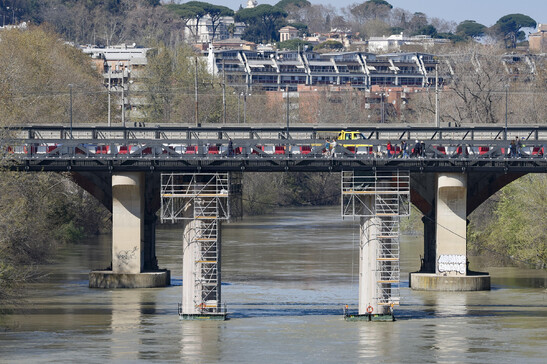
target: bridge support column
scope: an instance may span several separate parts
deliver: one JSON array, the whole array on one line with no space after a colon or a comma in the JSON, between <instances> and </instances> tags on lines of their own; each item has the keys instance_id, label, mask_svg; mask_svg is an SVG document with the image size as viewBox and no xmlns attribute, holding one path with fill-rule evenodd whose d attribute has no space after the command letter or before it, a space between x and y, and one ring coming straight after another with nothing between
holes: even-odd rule
<instances>
[{"instance_id":1,"label":"bridge support column","mask_svg":"<svg viewBox=\"0 0 547 364\"><path fill-rule=\"evenodd\" d=\"M470 272L467 268L466 243L467 199L467 175L459 173L442 173L437 175L437 187L434 213L424 219L431 220L435 215L435 222L433 226L428 221L424 221L424 261L421 272L410 274L410 285L412 289L421 290L456 291L490 290L490 276L482 273ZM435 262L431 262L434 253ZM434 249L430 244L435 243ZM434 240L432 238L434 228Z\"/></svg>"},{"instance_id":2,"label":"bridge support column","mask_svg":"<svg viewBox=\"0 0 547 364\"><path fill-rule=\"evenodd\" d=\"M391 314L388 305L378 305L378 292L377 283L378 259L379 241L376 237L380 235L380 229L381 219L377 217L360 217L360 236L359 285L359 315L364 315L372 313L382 315Z\"/></svg>"},{"instance_id":3,"label":"bridge support column","mask_svg":"<svg viewBox=\"0 0 547 364\"><path fill-rule=\"evenodd\" d=\"M166 270L158 270L155 255L155 210L152 206L153 196L146 196L155 190L158 195L155 200L159 199L159 185L153 188L153 179L147 176L142 172L112 174L112 261L111 270L94 271L89 274L89 287L94 288L131 288L162 287L170 284L170 272Z\"/></svg>"}]
</instances>

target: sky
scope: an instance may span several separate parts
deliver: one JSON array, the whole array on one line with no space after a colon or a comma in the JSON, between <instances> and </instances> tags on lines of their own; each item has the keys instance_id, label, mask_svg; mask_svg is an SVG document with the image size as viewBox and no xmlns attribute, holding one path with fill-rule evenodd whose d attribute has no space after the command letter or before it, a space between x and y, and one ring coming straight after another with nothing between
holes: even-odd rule
<instances>
[{"instance_id":1,"label":"sky","mask_svg":"<svg viewBox=\"0 0 547 364\"><path fill-rule=\"evenodd\" d=\"M442 19L454 21L458 23L464 20L474 20L487 26L495 24L498 19L505 15L515 13L521 13L529 16L539 23L547 23L547 0L431 0L387 0L392 6L415 12L423 12L429 17L437 17ZM313 4L333 5L337 8L345 7L351 4L364 2L364 0L308 0ZM209 0L209 2L230 7L236 11L241 3L244 8L248 0ZM280 0L257 0L259 4L275 4Z\"/></svg>"}]
</instances>

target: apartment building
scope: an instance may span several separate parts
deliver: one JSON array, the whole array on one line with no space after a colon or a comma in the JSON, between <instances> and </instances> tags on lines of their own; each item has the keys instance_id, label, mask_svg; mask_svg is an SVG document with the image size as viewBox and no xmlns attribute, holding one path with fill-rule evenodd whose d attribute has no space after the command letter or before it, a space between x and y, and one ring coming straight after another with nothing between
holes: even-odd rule
<instances>
[{"instance_id":1,"label":"apartment building","mask_svg":"<svg viewBox=\"0 0 547 364\"><path fill-rule=\"evenodd\" d=\"M531 52L540 53L547 53L547 24L538 24L538 28L537 32L529 35L529 48Z\"/></svg>"},{"instance_id":2,"label":"apartment building","mask_svg":"<svg viewBox=\"0 0 547 364\"><path fill-rule=\"evenodd\" d=\"M139 47L134 44L130 45L123 44L107 47L86 46L81 48L82 52L90 55L96 68L103 76L105 86L109 91L111 102L111 119L123 122L133 122L143 117L142 109L146 102L146 98L141 95L137 95L137 92L143 90L142 82L143 72L147 64L147 54L150 49Z\"/></svg>"},{"instance_id":3,"label":"apartment building","mask_svg":"<svg viewBox=\"0 0 547 364\"><path fill-rule=\"evenodd\" d=\"M390 86L415 86L422 87L426 85L434 84L436 60L433 55L421 53L405 53L378 55L372 53L358 52L345 52L319 53L303 51L252 51L237 49L231 50L211 50L208 59L210 63L209 68L216 74L220 74L224 70L228 84L249 89L255 88L260 90L273 91L283 90L296 91L298 85L346 85L358 89L370 89L373 85Z\"/></svg>"}]
</instances>

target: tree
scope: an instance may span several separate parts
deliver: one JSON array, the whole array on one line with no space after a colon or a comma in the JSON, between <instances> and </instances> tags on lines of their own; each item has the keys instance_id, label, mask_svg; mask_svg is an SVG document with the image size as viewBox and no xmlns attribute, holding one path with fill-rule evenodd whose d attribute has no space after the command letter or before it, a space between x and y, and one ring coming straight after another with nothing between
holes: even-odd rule
<instances>
[{"instance_id":1,"label":"tree","mask_svg":"<svg viewBox=\"0 0 547 364\"><path fill-rule=\"evenodd\" d=\"M238 21L246 23L247 27L243 36L247 40L255 42L268 42L277 40L279 37L278 31L283 24L282 21L287 17L287 13L284 10L277 7L265 4L263 4L253 8L246 8L237 12L235 18Z\"/></svg>"},{"instance_id":2,"label":"tree","mask_svg":"<svg viewBox=\"0 0 547 364\"><path fill-rule=\"evenodd\" d=\"M521 41L525 39L525 33L520 28L533 27L537 25L536 21L529 16L517 13L518 14L512 14L506 15L500 18L492 28L493 32L503 38L507 47L514 48L516 47L516 42Z\"/></svg>"},{"instance_id":3,"label":"tree","mask_svg":"<svg viewBox=\"0 0 547 364\"><path fill-rule=\"evenodd\" d=\"M286 11L289 11L288 7L289 8L293 7L296 8L302 8L306 7L311 6L311 3L307 0L282 0L275 4L275 6L280 8Z\"/></svg>"},{"instance_id":4,"label":"tree","mask_svg":"<svg viewBox=\"0 0 547 364\"><path fill-rule=\"evenodd\" d=\"M511 257L517 263L526 263L540 269L547 268L547 188L547 179L546 175L537 175L526 175L506 186L496 195L498 199L489 210L489 216L494 209L493 218L487 219L483 218L480 210L473 213L470 217L470 244L479 250L485 250L489 252L495 252L502 256Z\"/></svg>"},{"instance_id":5,"label":"tree","mask_svg":"<svg viewBox=\"0 0 547 364\"><path fill-rule=\"evenodd\" d=\"M147 100L144 110L145 116L148 122L172 122L190 124L195 124L195 96L196 60L197 62L197 75L199 118L199 122L218 122L222 120L222 94L221 81L209 73L205 62L194 51L188 44L182 44L173 48L167 47L161 43L156 46L154 51L149 54L147 67L145 71L144 79L143 92L146 96ZM227 89L227 93L233 100L233 90ZM232 101L228 99L228 107Z\"/></svg>"},{"instance_id":6,"label":"tree","mask_svg":"<svg viewBox=\"0 0 547 364\"><path fill-rule=\"evenodd\" d=\"M337 11L333 6L315 5L311 5L311 6L299 9L298 12L294 12L290 13L292 19L296 20L297 22L301 22L308 25L309 30L311 33L318 32L324 32L329 31L333 27L345 27L345 20L337 15Z\"/></svg>"},{"instance_id":7,"label":"tree","mask_svg":"<svg viewBox=\"0 0 547 364\"><path fill-rule=\"evenodd\" d=\"M427 25L423 27L422 27L413 33L413 35L425 35L429 36L434 37L437 35L437 31L435 27L432 25Z\"/></svg>"},{"instance_id":8,"label":"tree","mask_svg":"<svg viewBox=\"0 0 547 364\"><path fill-rule=\"evenodd\" d=\"M70 100L69 89L73 84L73 119L79 123L91 123L104 122L106 114L106 94L102 84L102 76L93 69L90 57L73 47L65 44L56 33L44 27L32 27L27 30L2 30L0 45L0 114L4 123L24 124L29 123L68 123L70 118L69 109Z\"/></svg>"},{"instance_id":9,"label":"tree","mask_svg":"<svg viewBox=\"0 0 547 364\"><path fill-rule=\"evenodd\" d=\"M234 16L234 11L228 7L209 4L205 7L206 13L210 16L212 25L212 38L215 38L216 31L220 23L220 18L228 16Z\"/></svg>"},{"instance_id":10,"label":"tree","mask_svg":"<svg viewBox=\"0 0 547 364\"><path fill-rule=\"evenodd\" d=\"M420 29L428 25L427 17L424 13L420 12L415 12L412 16L410 20L407 25L408 30L412 31L410 32L415 32Z\"/></svg>"},{"instance_id":11,"label":"tree","mask_svg":"<svg viewBox=\"0 0 547 364\"><path fill-rule=\"evenodd\" d=\"M474 38L478 38L484 35L487 29L487 27L473 20L466 20L457 25L456 31L457 34L465 37Z\"/></svg>"},{"instance_id":12,"label":"tree","mask_svg":"<svg viewBox=\"0 0 547 364\"><path fill-rule=\"evenodd\" d=\"M393 6L386 1L382 0L369 0L359 4L350 6L349 11L355 18L359 22L365 22L372 19L386 19L388 16Z\"/></svg>"},{"instance_id":13,"label":"tree","mask_svg":"<svg viewBox=\"0 0 547 364\"><path fill-rule=\"evenodd\" d=\"M302 37L309 32L308 27L306 24L297 22L298 23L291 23L290 25L297 29L298 31L298 36L301 37Z\"/></svg>"},{"instance_id":14,"label":"tree","mask_svg":"<svg viewBox=\"0 0 547 364\"><path fill-rule=\"evenodd\" d=\"M193 33L193 37L197 39L199 32L199 25L200 21L207 13L207 12L204 6L206 3L195 1L191 1L184 4L169 4L165 7L171 12L178 16L181 20L182 19L185 25L192 19L195 20L194 28L195 30L189 27L190 31Z\"/></svg>"},{"instance_id":15,"label":"tree","mask_svg":"<svg viewBox=\"0 0 547 364\"><path fill-rule=\"evenodd\" d=\"M322 43L321 43L315 47L315 50L339 50L344 48L344 46L341 42L332 40L328 40Z\"/></svg>"},{"instance_id":16,"label":"tree","mask_svg":"<svg viewBox=\"0 0 547 364\"><path fill-rule=\"evenodd\" d=\"M298 38L288 40L278 43L277 47L278 49L297 50L299 49L303 50L306 46L308 51L314 50L313 49L313 45L312 43Z\"/></svg>"}]
</instances>

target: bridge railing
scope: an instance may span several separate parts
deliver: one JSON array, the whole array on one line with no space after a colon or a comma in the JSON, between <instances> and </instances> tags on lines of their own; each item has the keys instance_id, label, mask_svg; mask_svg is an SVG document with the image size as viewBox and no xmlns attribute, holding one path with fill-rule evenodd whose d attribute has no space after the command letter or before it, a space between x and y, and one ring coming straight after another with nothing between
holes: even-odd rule
<instances>
[{"instance_id":1,"label":"bridge railing","mask_svg":"<svg viewBox=\"0 0 547 364\"><path fill-rule=\"evenodd\" d=\"M12 127L7 129L16 139L92 139L105 140L114 139L141 140L158 139L162 140L183 139L315 139L335 138L341 131L360 131L367 139L376 140L426 140L511 140L517 137L526 140L547 140L547 126L511 126L507 128L498 126L483 126L440 128L421 126L382 127L372 126L353 126L349 127L335 126L328 127L322 126L280 127L258 126L254 127L246 126L215 126L201 127L175 126L171 124L145 127L76 126L72 128L66 126L52 125L26 126Z\"/></svg>"},{"instance_id":2,"label":"bridge railing","mask_svg":"<svg viewBox=\"0 0 547 364\"><path fill-rule=\"evenodd\" d=\"M375 127L345 128L345 131L359 131L364 139L338 140L334 151L326 147L326 139L336 139L342 129L333 127L293 127L289 128L269 127L219 127L197 128L166 126L135 128L79 126L71 129L61 126L26 126L17 128L4 129L3 149L11 159L83 159L88 158L101 159L200 159L244 158L293 159L326 158L340 159L411 158L446 159L455 158L488 159L523 158L545 158L545 147L547 143L547 127L530 127L524 126L504 128L479 126L467 128L398 127L384 128ZM520 143L512 147L509 140L514 140L519 135ZM407 142L407 153L403 152L402 141Z\"/></svg>"},{"instance_id":3,"label":"bridge railing","mask_svg":"<svg viewBox=\"0 0 547 364\"><path fill-rule=\"evenodd\" d=\"M531 158L545 158L545 141L526 140L519 146L512 147L507 141L493 140L424 140L417 143L409 142L405 153L400 143L394 144L388 149L388 140L337 141L337 146L328 148L322 139L230 139L187 139L171 140L105 139L101 140L91 139L87 140L68 139L64 140L52 139L12 139L4 141L4 149L9 159L83 159L88 158L101 159L195 159L204 158L211 159L234 158L302 159L315 158L353 159L394 158L425 158L442 159L459 158L482 159Z\"/></svg>"}]
</instances>

